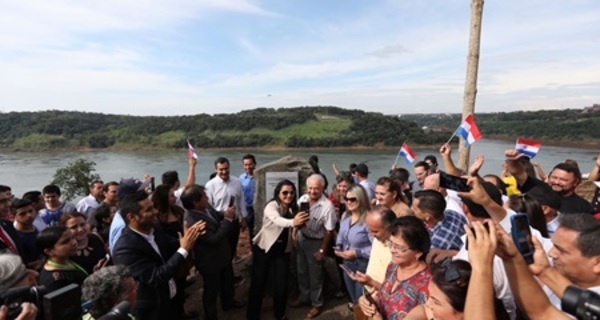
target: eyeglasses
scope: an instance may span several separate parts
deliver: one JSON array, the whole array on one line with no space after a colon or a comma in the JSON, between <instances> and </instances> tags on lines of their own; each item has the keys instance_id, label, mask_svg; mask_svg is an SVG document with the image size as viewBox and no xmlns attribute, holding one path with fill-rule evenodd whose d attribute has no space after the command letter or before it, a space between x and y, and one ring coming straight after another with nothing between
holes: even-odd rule
<instances>
[{"instance_id":1,"label":"eyeglasses","mask_svg":"<svg viewBox=\"0 0 600 320\"><path fill-rule=\"evenodd\" d=\"M444 275L445 281L446 281L450 284L454 284L459 287L463 287L466 285L466 281L462 278L456 267L452 262L451 259L446 259L442 262L441 267L445 269L444 271Z\"/></svg>"},{"instance_id":2,"label":"eyeglasses","mask_svg":"<svg viewBox=\"0 0 600 320\"><path fill-rule=\"evenodd\" d=\"M282 191L281 194L284 196L293 195L296 193L293 191Z\"/></svg>"},{"instance_id":3,"label":"eyeglasses","mask_svg":"<svg viewBox=\"0 0 600 320\"><path fill-rule=\"evenodd\" d=\"M387 246L396 250L403 253L404 252L406 252L411 249L410 248L402 246L391 241L392 240L387 240L386 245L387 243Z\"/></svg>"},{"instance_id":4,"label":"eyeglasses","mask_svg":"<svg viewBox=\"0 0 600 320\"><path fill-rule=\"evenodd\" d=\"M344 196L344 200L347 202L355 202L357 201L357 197L348 197Z\"/></svg>"}]
</instances>

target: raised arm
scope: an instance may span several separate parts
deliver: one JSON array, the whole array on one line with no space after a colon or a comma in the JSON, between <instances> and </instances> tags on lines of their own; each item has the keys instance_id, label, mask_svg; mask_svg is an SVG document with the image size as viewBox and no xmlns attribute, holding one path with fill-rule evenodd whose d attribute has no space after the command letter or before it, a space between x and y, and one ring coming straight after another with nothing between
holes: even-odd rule
<instances>
[{"instance_id":1,"label":"raised arm","mask_svg":"<svg viewBox=\"0 0 600 320\"><path fill-rule=\"evenodd\" d=\"M594 181L600 180L600 154L599 154L596 159L594 165L594 166L590 172L587 180Z\"/></svg>"},{"instance_id":2,"label":"raised arm","mask_svg":"<svg viewBox=\"0 0 600 320\"><path fill-rule=\"evenodd\" d=\"M444 143L440 148L440 154L444 163L444 166L446 173L456 176L461 176L461 170L457 168L453 162L451 155L452 150L450 144Z\"/></svg>"},{"instance_id":3,"label":"raised arm","mask_svg":"<svg viewBox=\"0 0 600 320\"><path fill-rule=\"evenodd\" d=\"M188 174L185 185L183 187L184 191L185 190L192 186L197 183L196 182L196 170L195 170L197 163L197 159L193 158L194 157L189 157L188 162Z\"/></svg>"},{"instance_id":4,"label":"raised arm","mask_svg":"<svg viewBox=\"0 0 600 320\"><path fill-rule=\"evenodd\" d=\"M498 241L497 249L497 253L503 260L505 268L512 292L519 307L525 314L529 318L533 320L540 319L570 319L569 317L554 307L549 300L529 270L525 261L518 251L513 241L503 228L495 227Z\"/></svg>"},{"instance_id":5,"label":"raised arm","mask_svg":"<svg viewBox=\"0 0 600 320\"><path fill-rule=\"evenodd\" d=\"M489 319L490 315L494 314L494 296L495 296L493 284L493 261L497 243L495 232L495 227L493 223L489 223L489 233L484 227L482 223L474 221L472 225L474 232L465 224L464 229L466 233L469 245L468 255L472 270L468 288L464 311L464 320Z\"/></svg>"}]
</instances>

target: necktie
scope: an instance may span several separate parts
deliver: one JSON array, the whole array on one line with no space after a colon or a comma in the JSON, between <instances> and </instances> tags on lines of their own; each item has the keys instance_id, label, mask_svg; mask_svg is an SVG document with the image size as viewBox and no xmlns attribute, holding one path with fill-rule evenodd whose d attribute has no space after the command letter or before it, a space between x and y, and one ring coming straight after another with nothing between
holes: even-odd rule
<instances>
[{"instance_id":1,"label":"necktie","mask_svg":"<svg viewBox=\"0 0 600 320\"><path fill-rule=\"evenodd\" d=\"M0 240L5 243L9 250L15 254L19 254L17 251L15 246L13 242L6 233L2 227L0 227Z\"/></svg>"}]
</instances>

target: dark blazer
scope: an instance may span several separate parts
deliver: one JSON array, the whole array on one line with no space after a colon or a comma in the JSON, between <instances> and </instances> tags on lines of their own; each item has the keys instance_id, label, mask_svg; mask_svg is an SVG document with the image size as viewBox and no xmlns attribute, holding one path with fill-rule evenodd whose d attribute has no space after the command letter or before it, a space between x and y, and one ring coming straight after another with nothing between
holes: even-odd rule
<instances>
[{"instance_id":1,"label":"dark blazer","mask_svg":"<svg viewBox=\"0 0 600 320\"><path fill-rule=\"evenodd\" d=\"M176 272L183 265L184 259L182 255L176 252L179 247L179 242L168 235L158 228L154 230L154 238L161 253L160 257L146 239L126 226L115 245L113 252L114 262L128 267L131 274L138 282L136 307L137 319L168 319L170 315L170 299L169 280L173 278ZM150 318L144 315L152 315Z\"/></svg>"},{"instance_id":2,"label":"dark blazer","mask_svg":"<svg viewBox=\"0 0 600 320\"><path fill-rule=\"evenodd\" d=\"M198 221L206 221L205 234L199 237L194 247L195 261L196 268L203 274L207 274L216 273L231 263L231 250L228 235L232 226L232 222L222 217L224 216L213 208L209 206L210 218L207 213L194 210L188 210L185 215L185 221L191 226Z\"/></svg>"},{"instance_id":3,"label":"dark blazer","mask_svg":"<svg viewBox=\"0 0 600 320\"><path fill-rule=\"evenodd\" d=\"M7 220L0 220L0 225L5 232L11 238L15 245L19 255L20 255L24 262L24 250L18 234L13 225L13 223ZM8 246L2 241L0 241L0 251L8 250Z\"/></svg>"}]
</instances>

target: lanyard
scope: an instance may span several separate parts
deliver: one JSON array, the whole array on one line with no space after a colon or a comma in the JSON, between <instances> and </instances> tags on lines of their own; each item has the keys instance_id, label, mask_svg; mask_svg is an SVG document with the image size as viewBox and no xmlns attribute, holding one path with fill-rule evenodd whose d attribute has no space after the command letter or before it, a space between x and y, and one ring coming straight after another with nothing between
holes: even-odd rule
<instances>
[{"instance_id":1,"label":"lanyard","mask_svg":"<svg viewBox=\"0 0 600 320\"><path fill-rule=\"evenodd\" d=\"M47 260L47 264L53 267L65 270L78 270L82 272L83 272L87 277L88 273L85 269L75 262L71 260L68 260L68 264L63 264L57 263L51 260Z\"/></svg>"}]
</instances>

